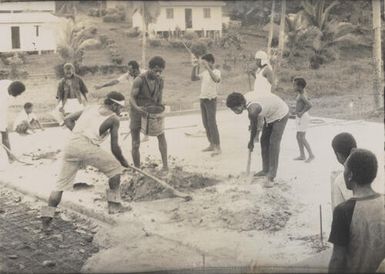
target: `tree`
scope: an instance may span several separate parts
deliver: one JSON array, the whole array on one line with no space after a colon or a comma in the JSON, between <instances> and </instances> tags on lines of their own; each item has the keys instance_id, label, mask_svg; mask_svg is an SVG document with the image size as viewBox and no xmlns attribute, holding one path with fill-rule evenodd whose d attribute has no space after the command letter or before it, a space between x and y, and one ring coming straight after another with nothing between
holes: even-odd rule
<instances>
[{"instance_id":1,"label":"tree","mask_svg":"<svg viewBox=\"0 0 385 274\"><path fill-rule=\"evenodd\" d=\"M160 13L160 5L159 1L135 1L133 4L133 13L138 12L141 14L142 18L142 59L141 64L142 62L142 67L145 67L146 63L146 40L148 32L148 27L150 23L155 23Z\"/></svg>"},{"instance_id":2,"label":"tree","mask_svg":"<svg viewBox=\"0 0 385 274\"><path fill-rule=\"evenodd\" d=\"M271 55L271 45L273 37L274 27L275 8L275 0L273 0L272 5L271 13L270 18L270 27L268 39L267 53L270 58Z\"/></svg>"},{"instance_id":3,"label":"tree","mask_svg":"<svg viewBox=\"0 0 385 274\"><path fill-rule=\"evenodd\" d=\"M374 34L373 53L374 65L375 71L373 87L374 91L374 102L377 109L381 107L382 81L383 83L382 63L381 40L381 5L380 0L372 0L372 9L373 17L372 15L373 23Z\"/></svg>"},{"instance_id":4,"label":"tree","mask_svg":"<svg viewBox=\"0 0 385 274\"><path fill-rule=\"evenodd\" d=\"M323 31L329 21L329 16L332 9L340 3L337 1L333 1L329 6L325 7L325 0L307 0L301 2L301 6L303 7L304 15L308 21L309 25L312 25L317 27L322 31Z\"/></svg>"}]
</instances>

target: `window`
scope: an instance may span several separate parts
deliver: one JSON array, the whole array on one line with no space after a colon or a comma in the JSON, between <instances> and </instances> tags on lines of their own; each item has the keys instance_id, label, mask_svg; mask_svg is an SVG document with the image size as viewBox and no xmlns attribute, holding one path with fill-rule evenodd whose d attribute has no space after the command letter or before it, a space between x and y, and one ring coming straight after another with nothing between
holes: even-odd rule
<instances>
[{"instance_id":1,"label":"window","mask_svg":"<svg viewBox=\"0 0 385 274\"><path fill-rule=\"evenodd\" d=\"M168 19L172 19L174 18L174 14L173 10L174 12L173 8L167 8L166 11L166 18Z\"/></svg>"},{"instance_id":2,"label":"window","mask_svg":"<svg viewBox=\"0 0 385 274\"><path fill-rule=\"evenodd\" d=\"M36 37L39 37L39 26L37 25L35 25L35 31Z\"/></svg>"},{"instance_id":3,"label":"window","mask_svg":"<svg viewBox=\"0 0 385 274\"><path fill-rule=\"evenodd\" d=\"M205 18L211 18L211 12L210 8L205 8L203 9L204 17Z\"/></svg>"},{"instance_id":4,"label":"window","mask_svg":"<svg viewBox=\"0 0 385 274\"><path fill-rule=\"evenodd\" d=\"M12 45L12 49L20 49L20 30L19 26L12 26L11 29L11 37Z\"/></svg>"}]
</instances>

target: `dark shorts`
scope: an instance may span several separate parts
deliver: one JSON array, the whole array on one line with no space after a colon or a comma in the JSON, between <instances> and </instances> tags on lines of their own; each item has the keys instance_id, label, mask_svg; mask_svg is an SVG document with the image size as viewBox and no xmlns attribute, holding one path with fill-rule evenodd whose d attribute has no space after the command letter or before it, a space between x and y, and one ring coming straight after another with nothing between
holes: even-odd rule
<instances>
[{"instance_id":1,"label":"dark shorts","mask_svg":"<svg viewBox=\"0 0 385 274\"><path fill-rule=\"evenodd\" d=\"M131 131L136 130L140 130L141 128L141 114L137 111L136 111L131 108L130 111L130 129Z\"/></svg>"}]
</instances>

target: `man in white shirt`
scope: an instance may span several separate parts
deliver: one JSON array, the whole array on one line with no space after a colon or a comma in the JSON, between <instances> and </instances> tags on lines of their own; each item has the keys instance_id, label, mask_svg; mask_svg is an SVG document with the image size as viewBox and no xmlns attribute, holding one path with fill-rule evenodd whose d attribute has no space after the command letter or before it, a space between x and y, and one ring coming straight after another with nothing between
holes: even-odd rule
<instances>
[{"instance_id":1,"label":"man in white shirt","mask_svg":"<svg viewBox=\"0 0 385 274\"><path fill-rule=\"evenodd\" d=\"M2 140L2 144L10 150L11 148L9 140L7 125L8 127L8 113L9 99L12 95L12 97L17 97L25 91L25 86L22 82L18 81L4 80L0 80L0 129ZM8 151L7 152L9 161L11 162L14 160Z\"/></svg>"},{"instance_id":2,"label":"man in white shirt","mask_svg":"<svg viewBox=\"0 0 385 274\"><path fill-rule=\"evenodd\" d=\"M201 150L205 152L212 151L212 156L218 155L221 153L219 133L216 121L217 95L218 84L221 80L221 72L217 69L214 68L215 60L213 54L206 54L201 57L200 64L206 69L199 73L200 65L195 63L192 70L191 80L194 81L201 80L201 84L200 103L203 124L205 128L207 137L210 144L208 148Z\"/></svg>"},{"instance_id":3,"label":"man in white shirt","mask_svg":"<svg viewBox=\"0 0 385 274\"><path fill-rule=\"evenodd\" d=\"M146 71L139 68L139 64L134 60L128 62L128 71L120 76L116 79L110 81L103 84L95 85L95 89L97 90L102 88L111 86L115 85L119 83L128 83L128 88L126 89L130 92L131 92L133 81L136 77Z\"/></svg>"},{"instance_id":4,"label":"man in white shirt","mask_svg":"<svg viewBox=\"0 0 385 274\"><path fill-rule=\"evenodd\" d=\"M231 110L237 114L240 114L247 109L251 127L250 140L248 146L249 150L252 151L254 147L254 140L257 131L259 116L264 117L264 124L261 139L261 152L263 169L253 176L264 176L268 177L263 187L273 187L278 167L280 148L280 144L289 115L289 108L285 102L281 98L276 95L271 93L267 95L259 96L256 95L255 90L244 95L240 93L236 92L231 93L227 98L226 104Z\"/></svg>"}]
</instances>

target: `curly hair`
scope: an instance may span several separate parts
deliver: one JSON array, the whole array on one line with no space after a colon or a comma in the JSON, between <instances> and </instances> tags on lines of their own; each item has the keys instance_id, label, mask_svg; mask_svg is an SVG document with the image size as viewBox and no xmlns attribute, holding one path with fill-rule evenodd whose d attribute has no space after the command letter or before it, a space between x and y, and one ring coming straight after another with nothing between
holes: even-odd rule
<instances>
[{"instance_id":1,"label":"curly hair","mask_svg":"<svg viewBox=\"0 0 385 274\"><path fill-rule=\"evenodd\" d=\"M228 108L232 108L244 105L246 102L245 98L244 97L241 93L237 92L234 92L229 95L228 96L226 101L226 105Z\"/></svg>"},{"instance_id":2,"label":"curly hair","mask_svg":"<svg viewBox=\"0 0 385 274\"><path fill-rule=\"evenodd\" d=\"M349 156L353 148L357 148L356 140L355 139L352 135L352 134L345 132L341 132L343 133L338 134L333 138L332 143L332 147L334 151L339 153L346 158Z\"/></svg>"},{"instance_id":3,"label":"curly hair","mask_svg":"<svg viewBox=\"0 0 385 274\"><path fill-rule=\"evenodd\" d=\"M124 95L119 92L115 91L112 91L108 93L105 100L104 99L104 104L107 105L112 105L114 102L109 99L113 99L117 101L124 101L125 99Z\"/></svg>"},{"instance_id":4,"label":"curly hair","mask_svg":"<svg viewBox=\"0 0 385 274\"><path fill-rule=\"evenodd\" d=\"M371 151L364 149L355 149L350 155L346 161L346 164L349 170L352 172L353 176L352 180L358 184L361 185L371 184L374 180L376 178L378 165L376 157Z\"/></svg>"},{"instance_id":5,"label":"curly hair","mask_svg":"<svg viewBox=\"0 0 385 274\"><path fill-rule=\"evenodd\" d=\"M163 69L165 68L166 63L164 59L162 57L158 56L155 56L151 58L149 62L149 68L152 69L156 67L157 66Z\"/></svg>"}]
</instances>

